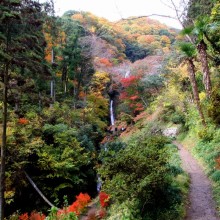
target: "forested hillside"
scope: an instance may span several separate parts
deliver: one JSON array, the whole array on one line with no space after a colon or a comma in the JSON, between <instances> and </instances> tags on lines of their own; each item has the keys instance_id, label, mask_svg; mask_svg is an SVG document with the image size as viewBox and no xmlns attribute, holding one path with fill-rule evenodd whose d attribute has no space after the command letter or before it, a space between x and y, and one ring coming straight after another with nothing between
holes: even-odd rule
<instances>
[{"instance_id":1,"label":"forested hillside","mask_svg":"<svg viewBox=\"0 0 220 220\"><path fill-rule=\"evenodd\" d=\"M205 168L208 176L212 179L218 212L220 209L220 129L219 73L220 57L220 4L216 1L190 0L186 7L182 21L183 30L174 29L148 17L131 17L114 23L90 13L71 10L66 12L60 18L54 15L53 2L40 3L34 0L2 0L0 4L0 99L1 111L0 118L1 148L0 193L0 219L22 220L35 219L86 219L101 219L134 220L143 219L162 220L183 219L186 213L186 208L189 178L182 168L177 147L172 144L172 140L176 138L189 147ZM170 128L176 131L172 133L166 132Z\"/></svg>"}]
</instances>

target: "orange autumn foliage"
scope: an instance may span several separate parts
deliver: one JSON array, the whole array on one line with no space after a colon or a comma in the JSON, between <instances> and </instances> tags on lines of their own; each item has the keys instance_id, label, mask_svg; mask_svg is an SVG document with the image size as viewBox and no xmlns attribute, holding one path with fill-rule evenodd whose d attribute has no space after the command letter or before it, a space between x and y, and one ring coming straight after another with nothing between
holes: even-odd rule
<instances>
[{"instance_id":1,"label":"orange autumn foliage","mask_svg":"<svg viewBox=\"0 0 220 220\"><path fill-rule=\"evenodd\" d=\"M37 212L32 212L30 216L29 215L29 220L43 220L47 217L45 215Z\"/></svg>"},{"instance_id":2,"label":"orange autumn foliage","mask_svg":"<svg viewBox=\"0 0 220 220\"><path fill-rule=\"evenodd\" d=\"M28 220L29 216L28 218L28 213L25 213L19 216L19 220Z\"/></svg>"},{"instance_id":3,"label":"orange autumn foliage","mask_svg":"<svg viewBox=\"0 0 220 220\"><path fill-rule=\"evenodd\" d=\"M43 220L47 217L43 214L39 213L35 211L31 212L30 216L29 217L28 213L25 213L19 216L19 220Z\"/></svg>"},{"instance_id":4,"label":"orange autumn foliage","mask_svg":"<svg viewBox=\"0 0 220 220\"><path fill-rule=\"evenodd\" d=\"M100 58L99 61L99 63L107 67L112 67L112 63L106 58Z\"/></svg>"},{"instance_id":5,"label":"orange autumn foliage","mask_svg":"<svg viewBox=\"0 0 220 220\"><path fill-rule=\"evenodd\" d=\"M90 196L86 193L85 194L81 193L77 196L76 197L76 201L71 204L73 205L70 205L70 206L65 209L67 210L60 210L58 213L58 215L60 215L65 212L70 213L68 212L73 212L77 215L79 215L81 213L91 200Z\"/></svg>"},{"instance_id":6,"label":"orange autumn foliage","mask_svg":"<svg viewBox=\"0 0 220 220\"><path fill-rule=\"evenodd\" d=\"M29 122L27 119L23 118L19 118L18 123L24 125L28 124Z\"/></svg>"}]
</instances>

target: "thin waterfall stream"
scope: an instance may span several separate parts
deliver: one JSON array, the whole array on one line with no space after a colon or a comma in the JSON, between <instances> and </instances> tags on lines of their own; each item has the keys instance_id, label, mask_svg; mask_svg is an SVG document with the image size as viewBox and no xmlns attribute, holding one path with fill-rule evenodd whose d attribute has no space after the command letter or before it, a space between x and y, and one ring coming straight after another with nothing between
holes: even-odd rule
<instances>
[{"instance_id":1,"label":"thin waterfall stream","mask_svg":"<svg viewBox=\"0 0 220 220\"><path fill-rule=\"evenodd\" d=\"M110 98L110 103L109 110L110 116L111 130L113 133L114 136L115 127L115 123L114 110L114 103L115 91L113 91L109 94ZM97 175L97 192L99 193L101 191L102 183L101 179L98 173ZM125 72L124 77L127 78L130 76L130 68ZM103 148L106 152L108 150L107 147L107 143L105 143L103 147Z\"/></svg>"},{"instance_id":2,"label":"thin waterfall stream","mask_svg":"<svg viewBox=\"0 0 220 220\"><path fill-rule=\"evenodd\" d=\"M110 114L111 126L114 126L115 125L114 110L113 106L114 102L113 99L110 99ZM102 184L101 179L99 175L97 175L97 192L99 193L101 190ZM104 145L104 150L107 151L106 142Z\"/></svg>"},{"instance_id":3,"label":"thin waterfall stream","mask_svg":"<svg viewBox=\"0 0 220 220\"><path fill-rule=\"evenodd\" d=\"M110 113L111 125L113 126L115 123L114 115L113 106L113 101L111 98L110 103Z\"/></svg>"}]
</instances>

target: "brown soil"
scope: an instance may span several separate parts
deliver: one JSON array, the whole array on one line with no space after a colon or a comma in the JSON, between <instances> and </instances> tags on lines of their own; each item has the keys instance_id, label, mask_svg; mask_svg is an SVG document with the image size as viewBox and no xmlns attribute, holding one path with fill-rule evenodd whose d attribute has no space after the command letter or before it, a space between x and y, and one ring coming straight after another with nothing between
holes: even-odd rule
<instances>
[{"instance_id":1,"label":"brown soil","mask_svg":"<svg viewBox=\"0 0 220 220\"><path fill-rule=\"evenodd\" d=\"M203 169L201 168L197 162L186 149L182 145L177 142L173 143L178 147L180 156L182 160L182 165L184 170L189 174L190 178L190 182L189 203L187 209L187 214L185 220L219 220L220 218L218 218L216 212L215 208L215 204L212 197L211 184L209 180L204 173Z\"/></svg>"}]
</instances>

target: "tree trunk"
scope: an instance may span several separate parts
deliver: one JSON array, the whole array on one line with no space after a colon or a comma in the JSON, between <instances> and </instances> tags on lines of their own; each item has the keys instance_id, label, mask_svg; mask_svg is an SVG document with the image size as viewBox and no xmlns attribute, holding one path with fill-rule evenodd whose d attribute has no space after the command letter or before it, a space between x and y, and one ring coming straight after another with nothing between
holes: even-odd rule
<instances>
[{"instance_id":1,"label":"tree trunk","mask_svg":"<svg viewBox=\"0 0 220 220\"><path fill-rule=\"evenodd\" d=\"M188 61L189 75L192 87L194 99L194 101L197 107L197 109L199 113L203 126L206 127L206 124L203 112L201 107L199 95L198 88L195 75L195 67L193 62L190 58Z\"/></svg>"},{"instance_id":2,"label":"tree trunk","mask_svg":"<svg viewBox=\"0 0 220 220\"><path fill-rule=\"evenodd\" d=\"M67 84L68 80L67 75L67 68L65 65L62 69L62 87L64 91L65 95L67 92Z\"/></svg>"},{"instance_id":3,"label":"tree trunk","mask_svg":"<svg viewBox=\"0 0 220 220\"><path fill-rule=\"evenodd\" d=\"M202 68L203 76L203 85L204 83L206 93L208 98L212 97L211 96L211 89L212 91L211 85L210 74L208 65L207 52L206 53L207 47L204 41L202 40L197 47L199 52Z\"/></svg>"},{"instance_id":4,"label":"tree trunk","mask_svg":"<svg viewBox=\"0 0 220 220\"><path fill-rule=\"evenodd\" d=\"M1 157L0 176L0 219L3 220L4 218L4 214L5 200L4 196L5 188L5 166L6 150L7 132L7 107L8 99L7 101L8 87L8 72L9 66L8 62L5 66L4 75L4 79L3 98L3 127L2 140L1 153Z\"/></svg>"},{"instance_id":5,"label":"tree trunk","mask_svg":"<svg viewBox=\"0 0 220 220\"><path fill-rule=\"evenodd\" d=\"M30 183L37 192L48 205L52 207L55 207L44 195L39 189L27 173L24 171L25 175L29 181Z\"/></svg>"}]
</instances>

